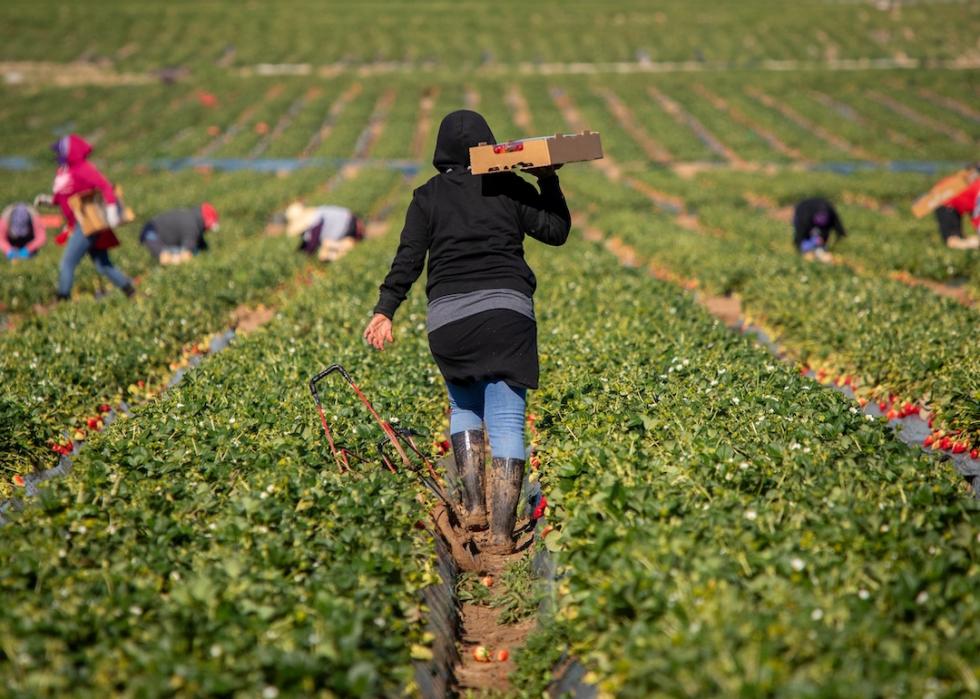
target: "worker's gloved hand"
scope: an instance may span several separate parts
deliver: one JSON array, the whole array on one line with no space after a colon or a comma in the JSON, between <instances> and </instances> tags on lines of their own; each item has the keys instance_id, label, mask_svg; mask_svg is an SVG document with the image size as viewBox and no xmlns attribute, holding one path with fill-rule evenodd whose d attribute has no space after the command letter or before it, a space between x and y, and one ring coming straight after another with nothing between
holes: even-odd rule
<instances>
[{"instance_id":1,"label":"worker's gloved hand","mask_svg":"<svg viewBox=\"0 0 980 699\"><path fill-rule=\"evenodd\" d=\"M112 229L120 225L121 217L118 204L111 204L106 206L106 221Z\"/></svg>"},{"instance_id":2,"label":"worker's gloved hand","mask_svg":"<svg viewBox=\"0 0 980 699\"><path fill-rule=\"evenodd\" d=\"M56 244L60 246L64 246L69 238L71 231L67 226L64 226L56 237L55 240Z\"/></svg>"},{"instance_id":3,"label":"worker's gloved hand","mask_svg":"<svg viewBox=\"0 0 980 699\"><path fill-rule=\"evenodd\" d=\"M6 257L8 260L12 260L16 259L17 255L17 250L15 249L11 249L6 253Z\"/></svg>"},{"instance_id":4,"label":"worker's gloved hand","mask_svg":"<svg viewBox=\"0 0 980 699\"><path fill-rule=\"evenodd\" d=\"M804 253L811 252L818 248L822 248L825 244L825 240L819 232L813 232L819 229L815 229L811 232L810 237L802 241L800 245L800 251Z\"/></svg>"},{"instance_id":5,"label":"worker's gloved hand","mask_svg":"<svg viewBox=\"0 0 980 699\"><path fill-rule=\"evenodd\" d=\"M17 257L20 259L28 259L30 256L30 251L26 247L22 247L17 250Z\"/></svg>"}]
</instances>

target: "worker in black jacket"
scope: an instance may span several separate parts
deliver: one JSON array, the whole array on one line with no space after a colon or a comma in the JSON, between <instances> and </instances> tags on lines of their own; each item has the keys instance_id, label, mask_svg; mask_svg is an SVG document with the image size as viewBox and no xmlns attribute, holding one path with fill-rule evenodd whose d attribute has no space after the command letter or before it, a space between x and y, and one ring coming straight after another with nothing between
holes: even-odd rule
<instances>
[{"instance_id":1,"label":"worker in black jacket","mask_svg":"<svg viewBox=\"0 0 980 699\"><path fill-rule=\"evenodd\" d=\"M826 249L833 231L840 237L846 236L846 232L839 216L831 203L826 198L814 197L800 201L795 208L793 217L794 235L794 246L805 256L812 256L823 262L830 262L832 258Z\"/></svg>"},{"instance_id":2,"label":"worker in black jacket","mask_svg":"<svg viewBox=\"0 0 980 699\"><path fill-rule=\"evenodd\" d=\"M448 387L451 412L450 425L451 441L461 481L464 526L474 531L488 527L487 505L490 511L491 551L502 554L514 550L513 531L525 464L524 421L526 390L538 388L537 331L532 298L537 279L525 260L523 246L525 234L553 247L565 244L572 220L553 167L528 170L537 177L540 190L513 172L473 176L469 171L469 147L497 142L482 115L463 109L446 116L440 125L433 163L439 173L414 192L394 261L380 289L380 297L363 337L379 351L392 339L392 318L428 260L427 294L428 300L427 329L430 349ZM492 456L489 484L484 483L484 422Z\"/></svg>"},{"instance_id":3,"label":"worker in black jacket","mask_svg":"<svg viewBox=\"0 0 980 699\"><path fill-rule=\"evenodd\" d=\"M145 224L140 235L140 241L161 264L178 264L207 249L205 232L219 230L219 219L217 211L212 204L206 202L197 207L174 209L159 214Z\"/></svg>"}]
</instances>

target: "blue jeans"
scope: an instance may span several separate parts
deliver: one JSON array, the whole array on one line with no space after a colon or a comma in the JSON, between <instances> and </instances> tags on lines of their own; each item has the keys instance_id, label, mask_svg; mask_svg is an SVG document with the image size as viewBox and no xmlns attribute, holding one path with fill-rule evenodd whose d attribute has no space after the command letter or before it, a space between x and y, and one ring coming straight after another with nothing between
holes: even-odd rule
<instances>
[{"instance_id":1,"label":"blue jeans","mask_svg":"<svg viewBox=\"0 0 980 699\"><path fill-rule=\"evenodd\" d=\"M447 382L451 410L450 423L450 434L471 430L482 430L485 421L493 457L525 460L526 456L524 440L526 389L510 387L505 381L483 381L472 384L462 385Z\"/></svg>"},{"instance_id":2,"label":"blue jeans","mask_svg":"<svg viewBox=\"0 0 980 699\"><path fill-rule=\"evenodd\" d=\"M131 279L113 265L106 250L95 250L91 249L92 240L83 234L80 226L76 226L67 243L59 267L58 294L65 297L69 296L73 285L75 269L87 252L91 256L97 272L108 278L113 284L121 289L128 287L132 284Z\"/></svg>"}]
</instances>

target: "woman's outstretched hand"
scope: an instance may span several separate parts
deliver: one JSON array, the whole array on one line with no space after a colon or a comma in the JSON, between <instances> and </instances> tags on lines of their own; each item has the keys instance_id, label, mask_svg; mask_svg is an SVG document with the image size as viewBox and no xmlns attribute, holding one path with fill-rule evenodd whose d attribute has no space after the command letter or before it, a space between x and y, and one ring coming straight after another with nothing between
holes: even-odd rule
<instances>
[{"instance_id":1,"label":"woman's outstretched hand","mask_svg":"<svg viewBox=\"0 0 980 699\"><path fill-rule=\"evenodd\" d=\"M386 342L390 343L393 342L392 327L392 320L379 313L375 313L364 330L363 337L369 344L379 350L383 350Z\"/></svg>"}]
</instances>

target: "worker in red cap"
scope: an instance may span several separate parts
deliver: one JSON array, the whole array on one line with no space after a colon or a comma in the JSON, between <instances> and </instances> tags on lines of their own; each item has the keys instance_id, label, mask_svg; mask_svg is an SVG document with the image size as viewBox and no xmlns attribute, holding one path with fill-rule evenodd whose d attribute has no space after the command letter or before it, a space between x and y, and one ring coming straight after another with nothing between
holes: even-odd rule
<instances>
[{"instance_id":1,"label":"worker in red cap","mask_svg":"<svg viewBox=\"0 0 980 699\"><path fill-rule=\"evenodd\" d=\"M166 265L183 263L208 247L205 238L206 231L219 231L219 216L213 204L206 202L197 207L175 209L161 213L147 222L141 230L140 241L160 263Z\"/></svg>"}]
</instances>

